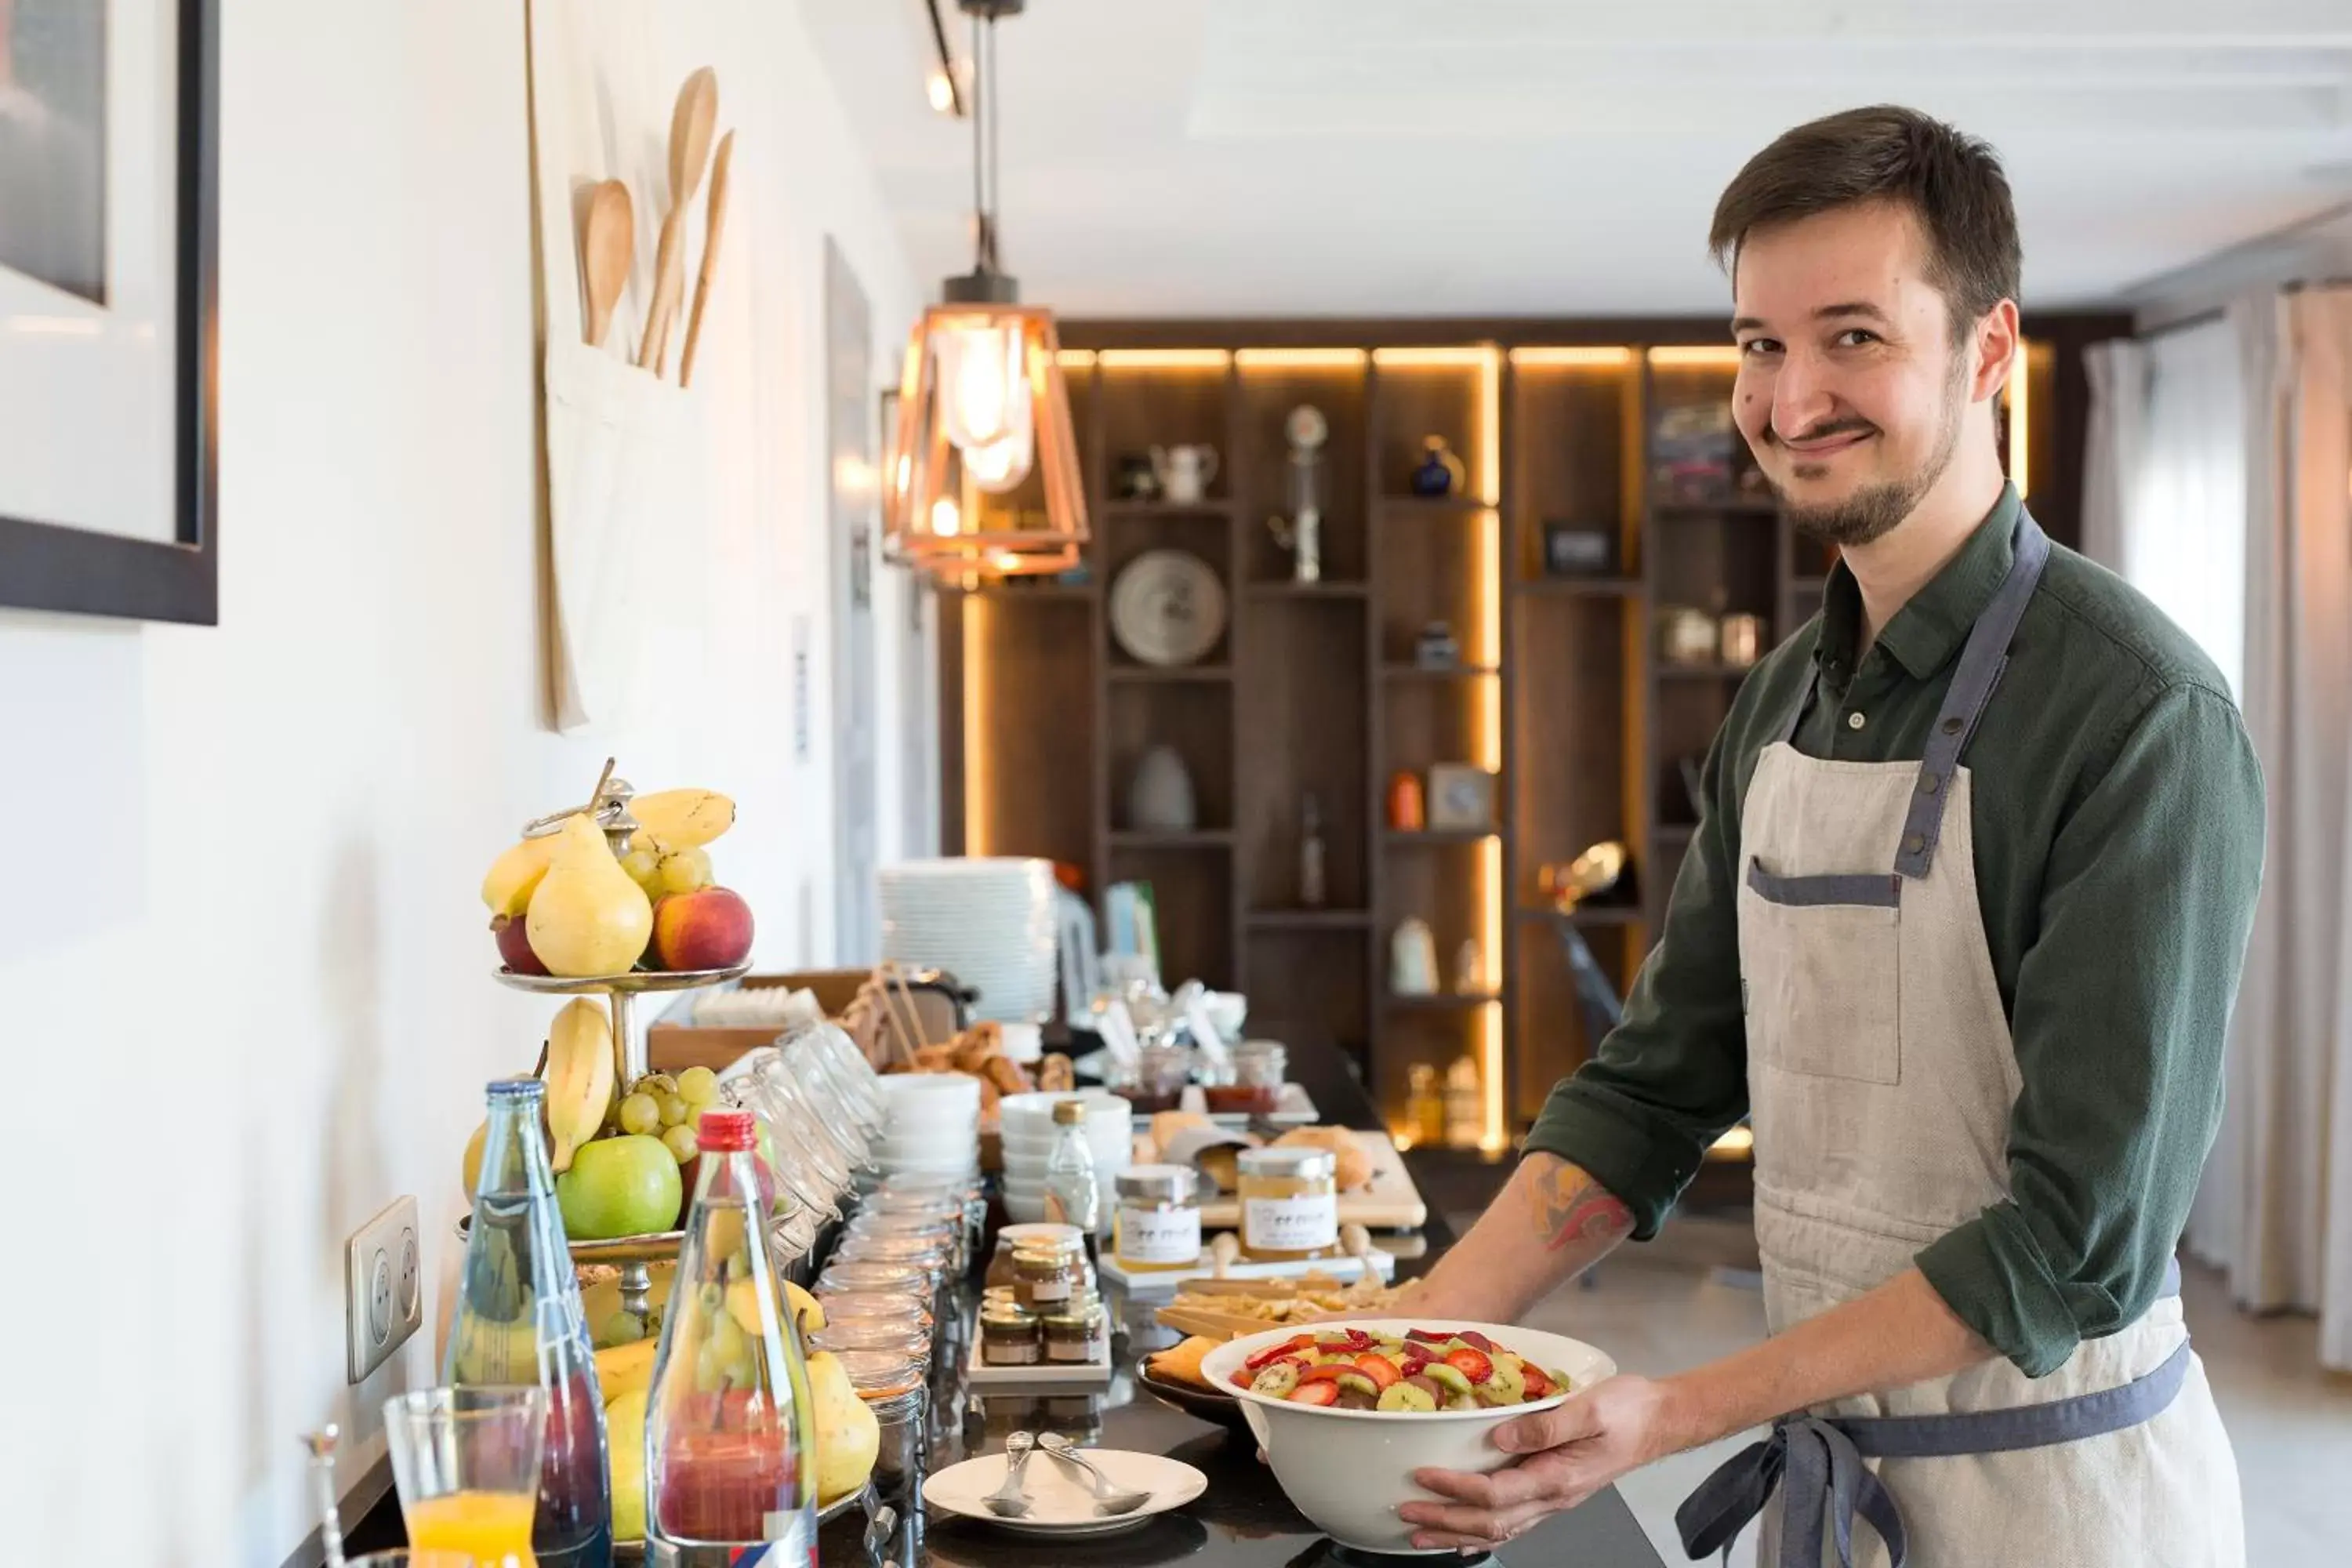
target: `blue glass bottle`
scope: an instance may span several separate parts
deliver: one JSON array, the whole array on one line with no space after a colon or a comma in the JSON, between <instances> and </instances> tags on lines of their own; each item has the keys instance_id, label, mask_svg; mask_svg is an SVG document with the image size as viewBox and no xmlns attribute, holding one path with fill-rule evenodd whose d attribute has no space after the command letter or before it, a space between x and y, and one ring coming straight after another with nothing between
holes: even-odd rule
<instances>
[{"instance_id":1,"label":"blue glass bottle","mask_svg":"<svg viewBox=\"0 0 2352 1568\"><path fill-rule=\"evenodd\" d=\"M443 1373L448 1385L539 1385L547 1392L549 1415L532 1549L540 1568L612 1568L613 1546L605 1425L592 1343L560 1214L542 1119L545 1085L530 1079L496 1081L488 1086L488 1121L467 1252Z\"/></svg>"}]
</instances>

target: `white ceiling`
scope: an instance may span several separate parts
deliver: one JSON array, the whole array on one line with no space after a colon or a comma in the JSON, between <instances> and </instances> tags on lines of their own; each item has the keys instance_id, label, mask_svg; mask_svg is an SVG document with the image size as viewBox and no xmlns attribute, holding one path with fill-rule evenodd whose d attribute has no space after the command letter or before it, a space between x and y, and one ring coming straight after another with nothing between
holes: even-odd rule
<instances>
[{"instance_id":1,"label":"white ceiling","mask_svg":"<svg viewBox=\"0 0 2352 1568\"><path fill-rule=\"evenodd\" d=\"M2105 302L2218 250L2352 201L2352 0L1656 0L1636 6L1569 0L1035 0L999 27L1003 260L1031 299L1073 315L1562 315L1716 312L1727 296L1703 247L1712 202L1739 164L1781 128L1833 109L1891 100L1927 110L1991 141L2005 157L2023 226L2029 309ZM809 25L919 270L935 278L970 267L971 128L929 110L922 87L932 52L922 0L802 0ZM969 47L964 19L942 0L959 57Z\"/></svg>"}]
</instances>

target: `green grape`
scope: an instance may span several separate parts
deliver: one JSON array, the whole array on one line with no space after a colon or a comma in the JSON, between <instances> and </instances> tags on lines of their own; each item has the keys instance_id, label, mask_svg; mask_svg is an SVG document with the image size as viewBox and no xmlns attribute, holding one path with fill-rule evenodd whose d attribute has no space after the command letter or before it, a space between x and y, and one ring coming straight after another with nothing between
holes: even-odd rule
<instances>
[{"instance_id":1,"label":"green grape","mask_svg":"<svg viewBox=\"0 0 2352 1568\"><path fill-rule=\"evenodd\" d=\"M598 1342L600 1348L622 1345L638 1342L646 1335L646 1323L635 1314L625 1310L614 1313L605 1321L599 1333Z\"/></svg>"},{"instance_id":2,"label":"green grape","mask_svg":"<svg viewBox=\"0 0 2352 1568\"><path fill-rule=\"evenodd\" d=\"M654 1133L660 1125L659 1107L654 1097L641 1091L629 1094L620 1100L618 1118L623 1131L633 1135Z\"/></svg>"},{"instance_id":3,"label":"green grape","mask_svg":"<svg viewBox=\"0 0 2352 1568\"><path fill-rule=\"evenodd\" d=\"M697 1300L700 1312L707 1317L719 1313L725 1305L724 1287L717 1282L707 1282L698 1287Z\"/></svg>"},{"instance_id":4,"label":"green grape","mask_svg":"<svg viewBox=\"0 0 2352 1568\"><path fill-rule=\"evenodd\" d=\"M711 862L706 850L698 847L673 850L661 858L655 870L655 884L647 889L654 896L691 892L709 885L712 879Z\"/></svg>"},{"instance_id":5,"label":"green grape","mask_svg":"<svg viewBox=\"0 0 2352 1568\"><path fill-rule=\"evenodd\" d=\"M698 1349L696 1363L696 1386L698 1393L709 1394L720 1393L730 1386L730 1373L726 1358L720 1355L715 1343L706 1342Z\"/></svg>"},{"instance_id":6,"label":"green grape","mask_svg":"<svg viewBox=\"0 0 2352 1568\"><path fill-rule=\"evenodd\" d=\"M654 1096L659 1110L659 1121L662 1126L674 1128L686 1124L689 1114L689 1109L684 1098L674 1090Z\"/></svg>"},{"instance_id":7,"label":"green grape","mask_svg":"<svg viewBox=\"0 0 2352 1568\"><path fill-rule=\"evenodd\" d=\"M621 867L649 898L658 897L660 892L657 879L659 859L651 850L637 848L630 851L620 859Z\"/></svg>"},{"instance_id":8,"label":"green grape","mask_svg":"<svg viewBox=\"0 0 2352 1568\"><path fill-rule=\"evenodd\" d=\"M698 1154L698 1139L695 1130L686 1126L674 1126L664 1131L661 1136L664 1144L681 1166L694 1160Z\"/></svg>"},{"instance_id":9,"label":"green grape","mask_svg":"<svg viewBox=\"0 0 2352 1568\"><path fill-rule=\"evenodd\" d=\"M707 1067L697 1066L687 1069L677 1077L677 1093L690 1107L709 1107L718 1100L719 1088L717 1075Z\"/></svg>"},{"instance_id":10,"label":"green grape","mask_svg":"<svg viewBox=\"0 0 2352 1568\"><path fill-rule=\"evenodd\" d=\"M631 1086L633 1090L656 1096L665 1093L675 1093L678 1088L676 1079L667 1073L653 1073L645 1076Z\"/></svg>"}]
</instances>

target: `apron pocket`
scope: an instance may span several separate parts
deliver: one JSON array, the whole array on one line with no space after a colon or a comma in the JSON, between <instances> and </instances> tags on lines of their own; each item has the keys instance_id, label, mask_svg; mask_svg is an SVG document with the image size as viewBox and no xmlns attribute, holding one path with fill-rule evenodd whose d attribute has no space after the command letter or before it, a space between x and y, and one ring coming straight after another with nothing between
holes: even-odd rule
<instances>
[{"instance_id":1,"label":"apron pocket","mask_svg":"<svg viewBox=\"0 0 2352 1568\"><path fill-rule=\"evenodd\" d=\"M1885 875L1825 878L1778 878L1753 860L1738 899L1738 927L1748 1041L1757 1060L1790 1072L1885 1085L1900 1081L1899 1004L1900 907L1895 878Z\"/></svg>"}]
</instances>

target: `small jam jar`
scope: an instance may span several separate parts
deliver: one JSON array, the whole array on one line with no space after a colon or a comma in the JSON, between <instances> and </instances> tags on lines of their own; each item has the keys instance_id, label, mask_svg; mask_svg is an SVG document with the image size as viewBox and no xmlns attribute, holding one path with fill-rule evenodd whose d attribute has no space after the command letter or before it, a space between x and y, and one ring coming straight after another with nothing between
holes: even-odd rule
<instances>
[{"instance_id":1,"label":"small jam jar","mask_svg":"<svg viewBox=\"0 0 2352 1568\"><path fill-rule=\"evenodd\" d=\"M1055 1364L1080 1364L1108 1360L1109 1339L1107 1314L1097 1299L1090 1296L1072 1300L1063 1310L1042 1316L1041 1323L1045 1362Z\"/></svg>"},{"instance_id":2,"label":"small jam jar","mask_svg":"<svg viewBox=\"0 0 2352 1568\"><path fill-rule=\"evenodd\" d=\"M1212 1113L1271 1114L1280 1109L1281 1094L1286 1077L1286 1047L1280 1042L1269 1040L1245 1040L1234 1049L1232 1082L1211 1085L1203 1090L1208 1108Z\"/></svg>"},{"instance_id":3,"label":"small jam jar","mask_svg":"<svg viewBox=\"0 0 2352 1568\"><path fill-rule=\"evenodd\" d=\"M1044 1356L1038 1316L1017 1303L999 1302L984 1304L980 1318L982 1363L991 1366L1038 1365Z\"/></svg>"},{"instance_id":4,"label":"small jam jar","mask_svg":"<svg viewBox=\"0 0 2352 1568\"><path fill-rule=\"evenodd\" d=\"M1300 1261L1335 1251L1338 1240L1336 1157L1328 1149L1297 1146L1275 1146L1240 1151L1237 1159L1238 1187L1243 1217L1240 1237L1244 1257L1265 1261Z\"/></svg>"},{"instance_id":5,"label":"small jam jar","mask_svg":"<svg viewBox=\"0 0 2352 1568\"><path fill-rule=\"evenodd\" d=\"M983 1282L985 1288L1012 1288L1015 1282L1015 1254L1021 1249L1039 1245L1084 1247L1084 1233L1073 1226L1040 1222L1003 1226L997 1235L994 1248Z\"/></svg>"},{"instance_id":6,"label":"small jam jar","mask_svg":"<svg viewBox=\"0 0 2352 1568\"><path fill-rule=\"evenodd\" d=\"M1019 1248L1013 1255L1015 1295L1020 1305L1033 1312L1055 1311L1088 1287L1083 1247L1067 1244L1039 1243Z\"/></svg>"},{"instance_id":7,"label":"small jam jar","mask_svg":"<svg viewBox=\"0 0 2352 1568\"><path fill-rule=\"evenodd\" d=\"M1114 1256L1128 1274L1173 1271L1197 1268L1202 1246L1196 1173L1178 1164L1133 1165L1114 1177L1118 1199L1114 1230Z\"/></svg>"}]
</instances>

